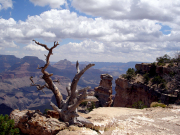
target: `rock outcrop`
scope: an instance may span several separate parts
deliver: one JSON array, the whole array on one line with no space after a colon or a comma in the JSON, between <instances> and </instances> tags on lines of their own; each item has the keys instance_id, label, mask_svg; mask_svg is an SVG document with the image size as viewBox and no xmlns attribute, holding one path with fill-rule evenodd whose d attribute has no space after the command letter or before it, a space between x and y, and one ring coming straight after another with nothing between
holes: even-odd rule
<instances>
[{"instance_id":1,"label":"rock outcrop","mask_svg":"<svg viewBox=\"0 0 180 135\"><path fill-rule=\"evenodd\" d=\"M136 64L135 67L137 70L138 71L143 72L141 73L146 73L150 71L151 69L151 64L147 63L143 63L139 64Z\"/></svg>"},{"instance_id":2,"label":"rock outcrop","mask_svg":"<svg viewBox=\"0 0 180 135\"><path fill-rule=\"evenodd\" d=\"M97 97L99 101L99 105L97 106L106 107L110 107L112 103L112 83L113 77L111 75L107 74L102 74L101 76L101 80L99 86L97 87L95 87L95 96Z\"/></svg>"},{"instance_id":3,"label":"rock outcrop","mask_svg":"<svg viewBox=\"0 0 180 135\"><path fill-rule=\"evenodd\" d=\"M144 74L152 71L153 70L155 70L155 73L159 75L168 74L170 72L168 67L166 66L156 66L155 69L153 69L154 67L153 68L152 64L148 63L143 63L139 64L136 64L135 67L137 70L138 71Z\"/></svg>"},{"instance_id":4,"label":"rock outcrop","mask_svg":"<svg viewBox=\"0 0 180 135\"><path fill-rule=\"evenodd\" d=\"M36 110L25 110L21 111L17 110L13 110L15 111L12 111L9 117L11 118L9 119L14 119L15 123L15 127L20 129L23 134L34 135L54 135L58 133L59 131L64 129L67 128L68 125L66 123L62 122L61 122L55 118L51 118L50 116L44 116L40 111Z\"/></svg>"},{"instance_id":5,"label":"rock outcrop","mask_svg":"<svg viewBox=\"0 0 180 135\"><path fill-rule=\"evenodd\" d=\"M137 101L141 101L148 107L149 107L151 103L156 101L160 101L163 103L167 104L171 104L175 103L178 99L178 95L165 94L158 91L159 90L152 87L150 87L141 83L131 83L127 80L123 78L119 77L121 78L117 78L115 82L116 84L116 88L115 86L116 93L113 106L116 107L132 107L133 104L139 102Z\"/></svg>"},{"instance_id":6,"label":"rock outcrop","mask_svg":"<svg viewBox=\"0 0 180 135\"><path fill-rule=\"evenodd\" d=\"M47 115L51 116L53 118L59 119L60 117L58 112L54 110L48 110L47 113Z\"/></svg>"}]
</instances>

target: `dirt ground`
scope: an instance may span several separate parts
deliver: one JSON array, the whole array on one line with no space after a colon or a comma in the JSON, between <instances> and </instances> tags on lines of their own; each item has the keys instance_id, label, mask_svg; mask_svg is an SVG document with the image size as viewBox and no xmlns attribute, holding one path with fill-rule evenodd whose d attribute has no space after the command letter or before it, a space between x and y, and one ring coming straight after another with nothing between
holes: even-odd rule
<instances>
[{"instance_id":1,"label":"dirt ground","mask_svg":"<svg viewBox=\"0 0 180 135\"><path fill-rule=\"evenodd\" d=\"M105 107L94 109L91 113L87 114L80 113L80 115L88 119L93 123L94 123L94 129L92 133L88 132L87 134L94 134L115 135L180 135L180 106L179 106L172 105L167 108L155 107L157 108L136 109L129 108L115 107ZM86 135L85 131L83 134ZM94 131L98 131L99 132L94 132Z\"/></svg>"}]
</instances>

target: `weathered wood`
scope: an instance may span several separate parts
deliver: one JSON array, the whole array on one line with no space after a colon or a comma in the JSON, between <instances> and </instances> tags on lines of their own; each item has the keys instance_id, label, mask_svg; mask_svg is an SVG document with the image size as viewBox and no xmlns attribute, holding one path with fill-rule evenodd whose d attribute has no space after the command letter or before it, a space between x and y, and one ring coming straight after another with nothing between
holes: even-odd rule
<instances>
[{"instance_id":1,"label":"weathered wood","mask_svg":"<svg viewBox=\"0 0 180 135\"><path fill-rule=\"evenodd\" d=\"M75 76L71 84L71 95L69 100L71 104L72 103L75 101L73 101L76 97L76 93L75 95L77 84L80 78L84 73L84 72L90 68L91 67L95 65L96 64L88 64L85 68L75 75Z\"/></svg>"},{"instance_id":2,"label":"weathered wood","mask_svg":"<svg viewBox=\"0 0 180 135\"><path fill-rule=\"evenodd\" d=\"M54 110L58 112L60 116L60 120L67 122L70 124L76 124L80 126L86 125L91 126L89 125L93 124L84 118L80 117L79 116L77 113L77 107L84 101L97 101L99 100L95 97L91 96L87 96L87 90L91 87L87 87L79 90L76 89L77 87L78 82L80 78L85 72L87 70L91 67L95 65L96 64L88 64L84 69L80 70L78 60L76 64L77 73L73 79L71 84L70 82L66 88L68 95L66 99L67 100L63 100L62 96L59 90L55 84L54 83L54 82L58 82L59 84L59 81L53 81L50 77L54 74L51 74L44 70L49 66L49 59L52 54L53 49L57 47L59 45L58 42L54 42L54 46L50 48L46 47L48 46L44 44L42 44L34 40L36 44L41 46L48 50L48 55L46 57L46 62L44 66L42 67L38 67L38 69L41 69L42 74L43 72L43 76L42 78L46 83L46 84L42 86L34 83L32 77L30 77L31 83L32 81L31 86L36 86L38 90L43 90L45 87L49 89L54 93L56 100L58 106L57 106L51 102L50 104Z\"/></svg>"}]
</instances>

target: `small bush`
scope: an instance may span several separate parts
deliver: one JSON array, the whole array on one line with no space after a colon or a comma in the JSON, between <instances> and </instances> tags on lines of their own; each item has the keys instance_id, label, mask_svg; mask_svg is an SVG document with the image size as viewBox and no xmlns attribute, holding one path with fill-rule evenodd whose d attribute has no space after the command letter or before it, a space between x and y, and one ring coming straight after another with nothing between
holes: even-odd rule
<instances>
[{"instance_id":1,"label":"small bush","mask_svg":"<svg viewBox=\"0 0 180 135\"><path fill-rule=\"evenodd\" d=\"M13 119L9 119L9 116L7 115L3 116L1 113L0 118L0 135L19 135L19 129L18 128L14 128L14 120Z\"/></svg>"},{"instance_id":2,"label":"small bush","mask_svg":"<svg viewBox=\"0 0 180 135\"><path fill-rule=\"evenodd\" d=\"M164 83L163 82L160 86L161 89L167 88L166 84Z\"/></svg>"},{"instance_id":3,"label":"small bush","mask_svg":"<svg viewBox=\"0 0 180 135\"><path fill-rule=\"evenodd\" d=\"M93 102L91 102L91 106L86 109L90 112L95 108L95 103Z\"/></svg>"},{"instance_id":4,"label":"small bush","mask_svg":"<svg viewBox=\"0 0 180 135\"><path fill-rule=\"evenodd\" d=\"M160 63L167 63L171 61L171 57L166 54L162 57L160 57L156 58L157 62Z\"/></svg>"},{"instance_id":5,"label":"small bush","mask_svg":"<svg viewBox=\"0 0 180 135\"><path fill-rule=\"evenodd\" d=\"M171 62L168 66L169 67L173 67L175 65Z\"/></svg>"},{"instance_id":6,"label":"small bush","mask_svg":"<svg viewBox=\"0 0 180 135\"><path fill-rule=\"evenodd\" d=\"M85 101L81 103L80 106L86 106L88 102L86 101Z\"/></svg>"},{"instance_id":7,"label":"small bush","mask_svg":"<svg viewBox=\"0 0 180 135\"><path fill-rule=\"evenodd\" d=\"M159 76L155 76L151 81L152 81L152 83L157 85L157 88L160 83L165 83L165 81L166 80L162 79L163 78Z\"/></svg>"},{"instance_id":8,"label":"small bush","mask_svg":"<svg viewBox=\"0 0 180 135\"><path fill-rule=\"evenodd\" d=\"M126 80L126 74L123 74L121 75L123 79L124 77Z\"/></svg>"},{"instance_id":9,"label":"small bush","mask_svg":"<svg viewBox=\"0 0 180 135\"><path fill-rule=\"evenodd\" d=\"M140 109L147 108L146 104L145 106L144 103L141 101L137 101L139 102L135 102L132 106L133 108Z\"/></svg>"},{"instance_id":10,"label":"small bush","mask_svg":"<svg viewBox=\"0 0 180 135\"><path fill-rule=\"evenodd\" d=\"M147 73L143 75L144 78L143 79L145 84L148 84L149 80L150 80L149 75L149 73Z\"/></svg>"},{"instance_id":11,"label":"small bush","mask_svg":"<svg viewBox=\"0 0 180 135\"><path fill-rule=\"evenodd\" d=\"M47 111L51 109L45 109L43 113L43 114L47 114Z\"/></svg>"},{"instance_id":12,"label":"small bush","mask_svg":"<svg viewBox=\"0 0 180 135\"><path fill-rule=\"evenodd\" d=\"M154 102L152 102L150 106L151 107L159 107L157 106L164 108L168 106L162 103Z\"/></svg>"},{"instance_id":13,"label":"small bush","mask_svg":"<svg viewBox=\"0 0 180 135\"><path fill-rule=\"evenodd\" d=\"M134 68L129 68L126 72L126 74L122 74L122 77L128 80L133 80L131 79L135 76L135 72Z\"/></svg>"},{"instance_id":14,"label":"small bush","mask_svg":"<svg viewBox=\"0 0 180 135\"><path fill-rule=\"evenodd\" d=\"M165 63L162 63L158 62L157 65L160 66L165 66Z\"/></svg>"}]
</instances>

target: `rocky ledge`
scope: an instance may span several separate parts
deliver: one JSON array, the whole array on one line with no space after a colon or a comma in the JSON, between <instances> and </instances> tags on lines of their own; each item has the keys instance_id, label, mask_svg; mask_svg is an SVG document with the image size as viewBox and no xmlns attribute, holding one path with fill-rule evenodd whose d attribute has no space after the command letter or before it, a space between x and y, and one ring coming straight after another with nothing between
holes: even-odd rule
<instances>
[{"instance_id":1,"label":"rocky ledge","mask_svg":"<svg viewBox=\"0 0 180 135\"><path fill-rule=\"evenodd\" d=\"M95 135L99 134L110 135L118 134L125 135L129 134L144 135L144 134L149 135L155 134L158 135L171 134L178 135L180 131L180 106L171 105L166 108L156 107L157 108L134 109L130 108L114 107L102 107L95 109L91 112L87 114L79 113L79 115L84 117L93 123L93 125L90 130L90 128L81 127L73 126L68 126L68 124L61 122L57 119L53 118L49 115L44 116L41 112L37 111L23 110L24 111L15 110L10 114L10 118L15 120L15 127L18 127L23 133L31 135L47 135L51 134L64 135L75 135L79 134L86 135ZM53 113L51 110L51 114Z\"/></svg>"}]
</instances>

